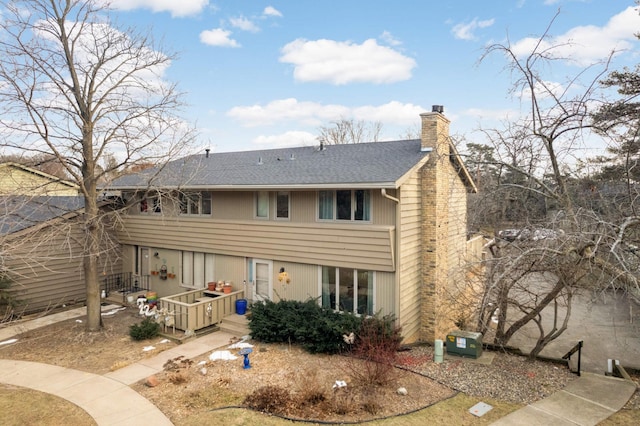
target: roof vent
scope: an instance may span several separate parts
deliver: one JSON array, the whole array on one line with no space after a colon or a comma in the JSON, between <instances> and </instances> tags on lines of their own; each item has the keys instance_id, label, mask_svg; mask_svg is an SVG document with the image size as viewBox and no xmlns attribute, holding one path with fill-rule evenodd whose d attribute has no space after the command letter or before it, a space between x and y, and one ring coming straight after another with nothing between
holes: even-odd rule
<instances>
[{"instance_id":1,"label":"roof vent","mask_svg":"<svg viewBox=\"0 0 640 426\"><path fill-rule=\"evenodd\" d=\"M290 160L295 160L295 154L293 153L291 153L290 158Z\"/></svg>"},{"instance_id":2,"label":"roof vent","mask_svg":"<svg viewBox=\"0 0 640 426\"><path fill-rule=\"evenodd\" d=\"M443 114L444 110L444 106L442 105L433 105L432 108L432 112L434 112L438 113Z\"/></svg>"},{"instance_id":3,"label":"roof vent","mask_svg":"<svg viewBox=\"0 0 640 426\"><path fill-rule=\"evenodd\" d=\"M209 158L210 149L208 148L206 148L205 151L205 158Z\"/></svg>"},{"instance_id":4,"label":"roof vent","mask_svg":"<svg viewBox=\"0 0 640 426\"><path fill-rule=\"evenodd\" d=\"M263 163L263 160L261 156L260 158L259 156L257 164L260 165L264 164Z\"/></svg>"}]
</instances>

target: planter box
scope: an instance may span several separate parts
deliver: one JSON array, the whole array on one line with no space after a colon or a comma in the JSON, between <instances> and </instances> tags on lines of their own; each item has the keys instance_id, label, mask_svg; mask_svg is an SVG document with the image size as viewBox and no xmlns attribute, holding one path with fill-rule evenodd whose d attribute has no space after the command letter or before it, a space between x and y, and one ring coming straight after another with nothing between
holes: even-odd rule
<instances>
[{"instance_id":1,"label":"planter box","mask_svg":"<svg viewBox=\"0 0 640 426\"><path fill-rule=\"evenodd\" d=\"M236 313L236 300L244 298L244 292L242 290L224 294L203 289L199 289L161 298L159 300L159 309L166 309L167 312L172 313L175 319L175 328L180 330L193 332L214 325L219 324L225 316Z\"/></svg>"}]
</instances>

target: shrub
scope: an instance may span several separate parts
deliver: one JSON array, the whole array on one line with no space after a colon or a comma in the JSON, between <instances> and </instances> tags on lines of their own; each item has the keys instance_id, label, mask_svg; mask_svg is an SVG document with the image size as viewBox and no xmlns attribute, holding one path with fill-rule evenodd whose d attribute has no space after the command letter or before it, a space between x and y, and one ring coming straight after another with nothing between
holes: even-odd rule
<instances>
[{"instance_id":1,"label":"shrub","mask_svg":"<svg viewBox=\"0 0 640 426\"><path fill-rule=\"evenodd\" d=\"M260 387L246 397L243 403L246 406L252 409L268 413L284 415L288 413L294 404L294 402L289 391L281 387L268 385L268 386Z\"/></svg>"},{"instance_id":2,"label":"shrub","mask_svg":"<svg viewBox=\"0 0 640 426\"><path fill-rule=\"evenodd\" d=\"M338 313L326 308L320 307L315 299L310 299L304 302L289 300L283 300L278 302L266 301L252 304L249 326L253 339L269 343L297 343L311 353L336 353L348 349L342 336L359 329L362 319L352 314L346 313Z\"/></svg>"},{"instance_id":3,"label":"shrub","mask_svg":"<svg viewBox=\"0 0 640 426\"><path fill-rule=\"evenodd\" d=\"M15 292L11 291L11 289L13 282L5 273L0 273L0 322L9 321L14 319L14 314L15 308L19 306L22 302L16 298Z\"/></svg>"},{"instance_id":4,"label":"shrub","mask_svg":"<svg viewBox=\"0 0 640 426\"><path fill-rule=\"evenodd\" d=\"M364 319L358 332L351 352L351 358L347 358L345 368L355 382L364 386L383 386L389 384L394 378L395 366L397 362L397 354L401 341L400 328L395 323L395 319L389 315L382 317L371 317Z\"/></svg>"},{"instance_id":5,"label":"shrub","mask_svg":"<svg viewBox=\"0 0 640 426\"><path fill-rule=\"evenodd\" d=\"M133 340L139 341L149 339L158 336L160 332L160 325L152 319L148 317L145 317L140 324L134 324L130 326L129 333Z\"/></svg>"}]
</instances>

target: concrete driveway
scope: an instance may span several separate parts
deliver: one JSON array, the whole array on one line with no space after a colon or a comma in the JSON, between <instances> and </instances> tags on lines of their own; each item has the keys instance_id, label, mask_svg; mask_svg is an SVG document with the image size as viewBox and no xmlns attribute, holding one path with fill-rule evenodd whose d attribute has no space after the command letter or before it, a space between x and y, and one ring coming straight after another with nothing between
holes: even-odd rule
<instances>
[{"instance_id":1,"label":"concrete driveway","mask_svg":"<svg viewBox=\"0 0 640 426\"><path fill-rule=\"evenodd\" d=\"M581 371L603 374L607 369L607 359L618 359L623 366L640 369L640 306L630 300L620 292L608 291L596 297L589 295L574 296L571 315L567 330L558 338L552 342L542 351L541 355L558 358L563 357L578 341L583 340L581 362ZM510 346L515 346L527 353L534 347L538 334L537 326L529 324L516 334L509 343ZM547 308L544 313L545 331L551 329L553 308ZM572 358L572 366L577 357L577 352Z\"/></svg>"}]
</instances>

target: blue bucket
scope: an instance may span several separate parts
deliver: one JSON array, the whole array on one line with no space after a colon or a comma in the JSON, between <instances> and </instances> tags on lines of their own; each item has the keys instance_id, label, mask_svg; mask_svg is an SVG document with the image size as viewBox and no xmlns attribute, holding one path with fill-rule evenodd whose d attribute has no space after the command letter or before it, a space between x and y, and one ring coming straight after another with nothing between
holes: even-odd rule
<instances>
[{"instance_id":1,"label":"blue bucket","mask_svg":"<svg viewBox=\"0 0 640 426\"><path fill-rule=\"evenodd\" d=\"M239 299L235 301L236 307L236 313L239 315L244 315L246 312L247 304L247 300L245 299Z\"/></svg>"}]
</instances>

